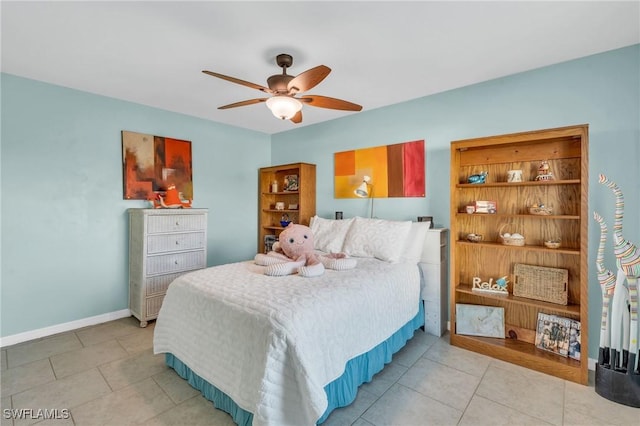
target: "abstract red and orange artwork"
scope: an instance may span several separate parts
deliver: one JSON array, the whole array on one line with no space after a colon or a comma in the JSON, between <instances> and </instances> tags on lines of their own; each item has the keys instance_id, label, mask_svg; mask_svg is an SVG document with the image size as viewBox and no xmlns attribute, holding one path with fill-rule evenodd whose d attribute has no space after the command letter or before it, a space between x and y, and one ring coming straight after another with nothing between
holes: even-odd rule
<instances>
[{"instance_id":1,"label":"abstract red and orange artwork","mask_svg":"<svg viewBox=\"0 0 640 426\"><path fill-rule=\"evenodd\" d=\"M370 197L378 198L399 197L425 197L425 157L424 140L415 141L334 153L334 198L358 198L353 191L362 183L365 176L370 177Z\"/></svg>"},{"instance_id":2,"label":"abstract red and orange artwork","mask_svg":"<svg viewBox=\"0 0 640 426\"><path fill-rule=\"evenodd\" d=\"M175 185L182 199L193 200L192 163L191 142L182 140L127 131L122 131L123 174L124 190L124 199L134 199L147 200L154 199L159 194L163 195L170 185Z\"/></svg>"}]
</instances>

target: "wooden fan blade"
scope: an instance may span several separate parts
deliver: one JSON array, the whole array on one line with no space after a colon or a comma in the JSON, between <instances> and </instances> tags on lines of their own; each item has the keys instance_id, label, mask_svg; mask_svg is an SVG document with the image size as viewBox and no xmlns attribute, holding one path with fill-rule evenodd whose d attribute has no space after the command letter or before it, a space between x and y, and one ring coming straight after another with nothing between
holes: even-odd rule
<instances>
[{"instance_id":1,"label":"wooden fan blade","mask_svg":"<svg viewBox=\"0 0 640 426\"><path fill-rule=\"evenodd\" d=\"M320 65L304 72L295 77L288 83L287 88L290 94L293 94L306 91L314 87L327 77L331 70L328 66Z\"/></svg>"},{"instance_id":2,"label":"wooden fan blade","mask_svg":"<svg viewBox=\"0 0 640 426\"><path fill-rule=\"evenodd\" d=\"M316 107L332 109L351 111L358 111L362 110L362 106L346 101L339 99L328 97L316 95L307 95L298 99L298 100L312 106Z\"/></svg>"},{"instance_id":3,"label":"wooden fan blade","mask_svg":"<svg viewBox=\"0 0 640 426\"><path fill-rule=\"evenodd\" d=\"M208 75L216 77L225 80L238 84L265 92L266 93L273 93L273 91L266 87L239 79L221 74L205 70L201 71Z\"/></svg>"},{"instance_id":4,"label":"wooden fan blade","mask_svg":"<svg viewBox=\"0 0 640 426\"><path fill-rule=\"evenodd\" d=\"M246 100L218 107L218 109L226 109L250 105L262 102L264 102L269 98L258 98L256 99Z\"/></svg>"},{"instance_id":5,"label":"wooden fan blade","mask_svg":"<svg viewBox=\"0 0 640 426\"><path fill-rule=\"evenodd\" d=\"M293 123L298 124L302 122L302 111L300 110L290 119Z\"/></svg>"}]
</instances>

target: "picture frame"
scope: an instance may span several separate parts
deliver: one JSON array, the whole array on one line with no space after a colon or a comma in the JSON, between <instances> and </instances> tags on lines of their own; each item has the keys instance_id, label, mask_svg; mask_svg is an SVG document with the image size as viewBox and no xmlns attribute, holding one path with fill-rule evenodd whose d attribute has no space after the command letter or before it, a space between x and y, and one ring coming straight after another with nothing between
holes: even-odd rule
<instances>
[{"instance_id":1,"label":"picture frame","mask_svg":"<svg viewBox=\"0 0 640 426\"><path fill-rule=\"evenodd\" d=\"M370 198L415 197L426 197L426 145L424 139L404 142L356 149L334 153L334 198L338 199L349 198L359 198L353 190L363 183L365 175L370 178Z\"/></svg>"},{"instance_id":2,"label":"picture frame","mask_svg":"<svg viewBox=\"0 0 640 426\"><path fill-rule=\"evenodd\" d=\"M456 333L460 334L485 337L505 338L505 325L504 308L500 307L480 305L461 304L456 303Z\"/></svg>"},{"instance_id":3,"label":"picture frame","mask_svg":"<svg viewBox=\"0 0 640 426\"><path fill-rule=\"evenodd\" d=\"M569 341L572 319L561 317L554 315L539 312L538 315L535 340L535 346L540 349L564 357L568 357L569 347Z\"/></svg>"},{"instance_id":4,"label":"picture frame","mask_svg":"<svg viewBox=\"0 0 640 426\"><path fill-rule=\"evenodd\" d=\"M192 161L192 154L191 141L167 137L122 130L121 134L123 175L123 200L155 200L159 194L163 196L171 186L175 186L181 198L187 200L193 200Z\"/></svg>"},{"instance_id":5,"label":"picture frame","mask_svg":"<svg viewBox=\"0 0 640 426\"><path fill-rule=\"evenodd\" d=\"M570 331L569 340L568 356L571 358L579 361L581 358L581 325L580 321L575 320L571 320L571 327Z\"/></svg>"},{"instance_id":6,"label":"picture frame","mask_svg":"<svg viewBox=\"0 0 640 426\"><path fill-rule=\"evenodd\" d=\"M298 175L286 175L284 178L284 191L298 191L299 189L298 179Z\"/></svg>"},{"instance_id":7,"label":"picture frame","mask_svg":"<svg viewBox=\"0 0 640 426\"><path fill-rule=\"evenodd\" d=\"M272 251L273 245L278 239L277 239L276 235L269 234L264 236L264 253L268 253L268 252Z\"/></svg>"}]
</instances>

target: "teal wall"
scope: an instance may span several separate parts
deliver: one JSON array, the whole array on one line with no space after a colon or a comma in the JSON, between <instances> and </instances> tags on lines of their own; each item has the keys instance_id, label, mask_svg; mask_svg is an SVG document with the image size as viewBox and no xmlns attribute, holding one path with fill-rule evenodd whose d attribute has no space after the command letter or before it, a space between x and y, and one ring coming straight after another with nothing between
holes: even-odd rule
<instances>
[{"instance_id":1,"label":"teal wall","mask_svg":"<svg viewBox=\"0 0 640 426\"><path fill-rule=\"evenodd\" d=\"M275 164L297 161L311 162L317 164L317 210L319 215L330 219L336 211L343 211L346 217L369 214L367 199L334 199L333 194L333 154L340 151L424 139L426 143L427 194L425 198L404 199L394 198L374 200L374 216L392 219L414 219L420 215L432 215L438 226L449 227L449 186L450 142L454 140L586 123L590 131L589 211L598 210L612 227L615 201L611 191L598 183L598 173L604 173L619 184L625 195L626 214L623 227L626 238L640 244L640 44L625 48L466 87L383 108L363 112L325 123L277 134L272 137L272 159ZM599 237L599 226L589 221L589 354L593 359L597 355L601 295L594 264ZM609 244L607 252L607 266L615 271L615 261ZM430 78L427 68L423 78Z\"/></svg>"},{"instance_id":2,"label":"teal wall","mask_svg":"<svg viewBox=\"0 0 640 426\"><path fill-rule=\"evenodd\" d=\"M194 195L194 207L209 208L208 265L214 265L243 259L255 252L257 228L257 169L271 164L269 135L8 75L1 74L2 214L1 335L6 336L125 309L128 305L128 271L127 208L146 207L145 201L123 200L121 131L126 130L178 138L192 141Z\"/></svg>"},{"instance_id":3,"label":"teal wall","mask_svg":"<svg viewBox=\"0 0 640 426\"><path fill-rule=\"evenodd\" d=\"M121 129L192 140L195 207L209 207L209 266L249 258L255 253L257 194L257 168L268 165L303 161L317 164L317 211L322 217L332 217L336 209L348 216L369 214L367 200L338 200L333 198L333 154L340 151L422 139L426 141L427 196L423 198L375 200L375 216L392 219L412 219L419 215L433 215L438 226L449 227L449 145L452 140L584 123L590 124L590 211L599 210L609 223L613 222L614 199L609 190L596 182L601 171L620 184L626 198L625 234L629 240L640 242L640 44L625 48L418 99L384 108L368 110L332 121L276 134L271 136L182 115L2 74L2 160L2 244L1 333L2 337L127 308L127 239L126 208L143 206L143 202L122 200ZM590 357L596 354L601 295L593 264L598 241L598 227L589 221L590 296ZM616 268L609 249L607 267Z\"/></svg>"}]
</instances>

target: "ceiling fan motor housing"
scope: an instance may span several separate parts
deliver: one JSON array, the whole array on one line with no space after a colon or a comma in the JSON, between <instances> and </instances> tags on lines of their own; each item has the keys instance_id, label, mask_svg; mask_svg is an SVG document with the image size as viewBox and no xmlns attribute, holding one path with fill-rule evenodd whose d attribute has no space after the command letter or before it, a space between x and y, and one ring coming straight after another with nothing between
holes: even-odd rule
<instances>
[{"instance_id":1,"label":"ceiling fan motor housing","mask_svg":"<svg viewBox=\"0 0 640 426\"><path fill-rule=\"evenodd\" d=\"M284 74L277 74L270 76L267 80L267 84L269 88L273 91L278 94L288 94L288 84L295 76Z\"/></svg>"}]
</instances>

